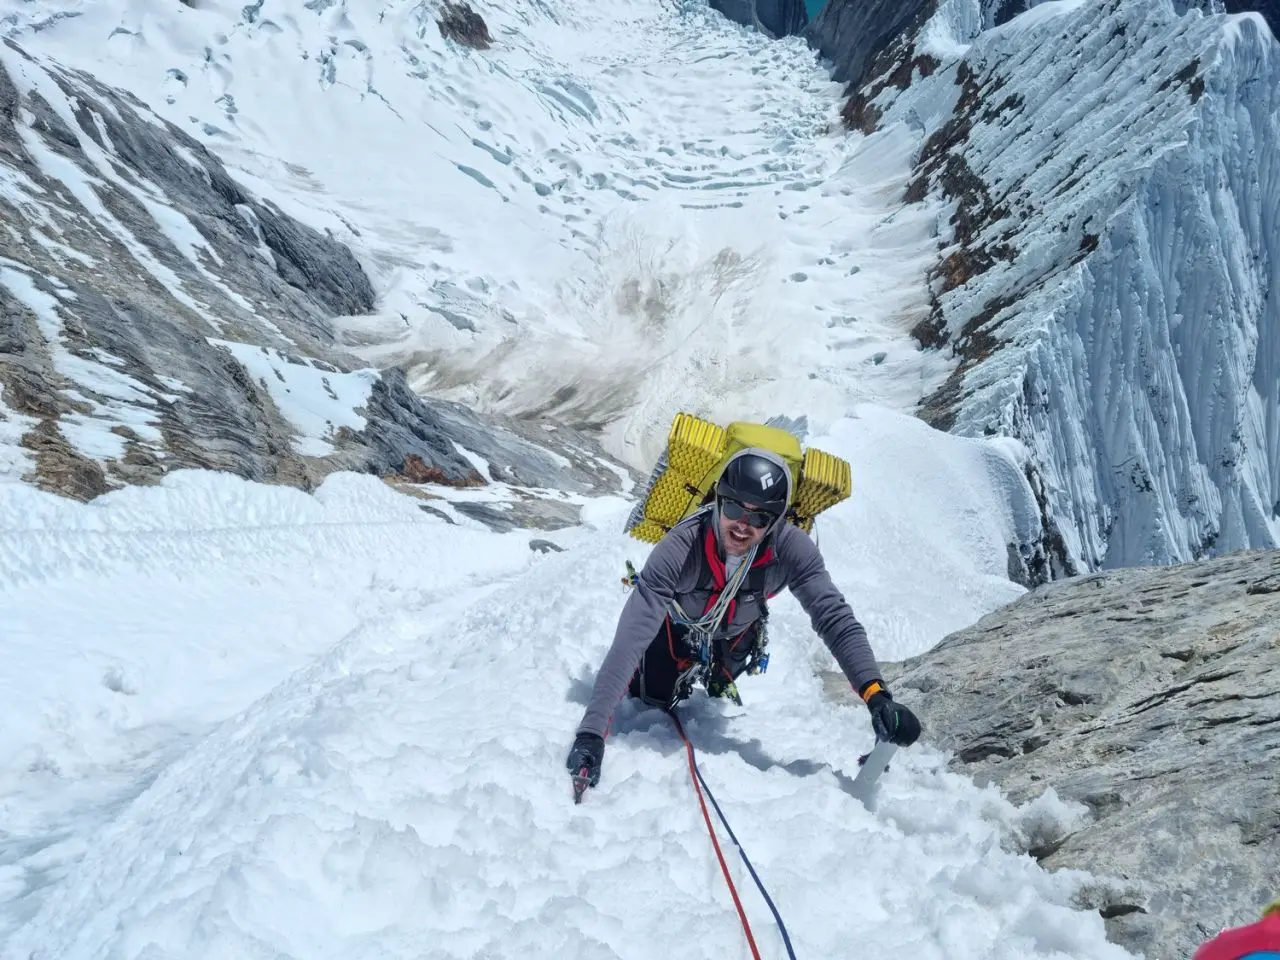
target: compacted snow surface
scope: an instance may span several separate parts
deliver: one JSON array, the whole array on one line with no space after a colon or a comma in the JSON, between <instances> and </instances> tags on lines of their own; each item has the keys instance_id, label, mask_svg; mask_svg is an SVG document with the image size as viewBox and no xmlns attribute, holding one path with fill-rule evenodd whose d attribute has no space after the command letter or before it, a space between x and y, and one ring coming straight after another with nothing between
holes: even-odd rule
<instances>
[{"instance_id":1,"label":"compacted snow surface","mask_svg":"<svg viewBox=\"0 0 1280 960\"><path fill-rule=\"evenodd\" d=\"M494 534L461 516L452 525L371 478L336 474L313 496L212 474L180 471L159 488L122 490L83 507L12 485L2 489L6 529L0 533L0 617L5 625L0 749L10 761L0 779L0 933L3 958L370 957L736 957L749 955L693 796L682 748L664 715L620 707L600 786L575 808L562 761L623 600L622 563L646 550L618 532L630 503L619 497L586 502L583 526L551 535L564 553L530 551L528 533ZM698 697L685 714L707 778L785 918L798 956L841 956L856 943L891 943L913 957L1098 958L1127 956L1105 942L1100 918L1069 906L1082 877L1046 874L1019 848L1068 825L1080 813L1050 797L1022 810L944 769L944 757L924 747L898 754L872 814L843 790L872 739L864 709L825 702L813 667L830 664L800 608L786 595L775 602L771 669L743 683L743 709ZM1003 539L1014 522L1002 497L1008 460L978 441L938 437L911 419L867 406L818 441L835 452L864 461L857 498L831 511L818 530L832 569L886 659L914 653L1021 591L1002 576ZM783 955L765 905L736 859L732 868L766 956ZM904 495L902 471L934 478ZM893 438L896 457L878 465L871 452Z\"/></svg>"},{"instance_id":2,"label":"compacted snow surface","mask_svg":"<svg viewBox=\"0 0 1280 960\"><path fill-rule=\"evenodd\" d=\"M620 707L600 786L575 808L562 762L622 604L622 563L647 551L620 533L628 499L582 500L584 525L549 535L564 552L532 551L529 530L497 535L437 499L430 514L374 478L335 474L313 495L200 472L177 472L157 488L119 490L84 506L0 482L0 957L4 960L164 960L168 958L745 957L749 953L699 814L679 741L665 716ZM1023 591L1007 579L1007 544L1030 537L1036 523L1016 444L947 437L902 414L946 376L944 361L918 353L905 333L929 308L923 273L935 255L937 211L897 209L913 142L881 137L873 154L835 127L840 94L799 40L770 43L689 3L477 4L497 42L482 54L445 42L422 3L0 1L0 32L26 49L129 89L218 152L250 188L352 245L379 289L378 314L344 320L345 336L374 363L407 361L419 385L512 413L540 409L605 423L613 450L646 467L677 408L728 418L808 414L817 445L855 464L855 495L819 521L820 545L883 660L916 654ZM706 776L782 913L799 957L841 957L881 950L922 960L1120 958L1097 914L1071 906L1086 876L1044 873L1021 849L1066 829L1082 813L1049 796L1022 810L955 775L927 745L899 753L870 812L845 791L872 736L863 708L827 702L815 670L832 664L796 603L775 601L769 672L743 682L744 708L697 698L684 714ZM765 957L784 955L765 905L735 857L735 878ZM336 393L357 418L367 383L357 372ZM285 411L324 453L309 405ZM0 418L1 466L19 433Z\"/></svg>"}]
</instances>

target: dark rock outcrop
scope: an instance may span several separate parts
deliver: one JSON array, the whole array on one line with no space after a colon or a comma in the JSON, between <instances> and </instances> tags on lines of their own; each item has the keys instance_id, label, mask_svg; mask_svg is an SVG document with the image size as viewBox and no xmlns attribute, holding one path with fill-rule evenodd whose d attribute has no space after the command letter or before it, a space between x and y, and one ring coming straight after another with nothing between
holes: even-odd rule
<instances>
[{"instance_id":1,"label":"dark rock outcrop","mask_svg":"<svg viewBox=\"0 0 1280 960\"><path fill-rule=\"evenodd\" d=\"M457 452L458 445L485 461L492 480L519 487L553 489L579 495L618 487L618 469L589 436L562 425L479 414L462 404L413 394L400 370L388 370L373 386L365 412L370 425L358 435L361 449L374 458L373 473L402 475L411 482L462 486L487 483L470 460Z\"/></svg>"},{"instance_id":2,"label":"dark rock outcrop","mask_svg":"<svg viewBox=\"0 0 1280 960\"><path fill-rule=\"evenodd\" d=\"M774 39L803 33L809 22L804 0L710 0L710 6L735 22L748 26L754 27Z\"/></svg>"},{"instance_id":3,"label":"dark rock outcrop","mask_svg":"<svg viewBox=\"0 0 1280 960\"><path fill-rule=\"evenodd\" d=\"M806 40L824 58L832 62L834 81L848 83L851 93L880 72L871 72L872 62L889 47L914 35L915 30L937 11L938 0L830 0L805 31Z\"/></svg>"},{"instance_id":4,"label":"dark rock outcrop","mask_svg":"<svg viewBox=\"0 0 1280 960\"><path fill-rule=\"evenodd\" d=\"M1249 921L1280 889L1280 552L1266 550L1177 566L1133 569L1069 579L1045 586L946 639L929 653L886 668L889 685L923 714L926 742L952 752L952 769L999 785L1015 803L1027 801L1051 786L1061 798L1086 805L1089 813L1079 829L1029 850L1048 868L1084 868L1101 878L1084 905L1102 912L1112 939L1149 957L1185 957L1220 927ZM828 689L844 697L848 686L834 678Z\"/></svg>"},{"instance_id":5,"label":"dark rock outcrop","mask_svg":"<svg viewBox=\"0 0 1280 960\"><path fill-rule=\"evenodd\" d=\"M988 15L992 25L1000 25L1011 20L1034 4L1035 0L986 0L984 12Z\"/></svg>"},{"instance_id":6,"label":"dark rock outcrop","mask_svg":"<svg viewBox=\"0 0 1280 960\"><path fill-rule=\"evenodd\" d=\"M493 44L493 39L483 18L464 0L459 1L444 0L437 22L442 36L455 42L479 50L487 49Z\"/></svg>"}]
</instances>

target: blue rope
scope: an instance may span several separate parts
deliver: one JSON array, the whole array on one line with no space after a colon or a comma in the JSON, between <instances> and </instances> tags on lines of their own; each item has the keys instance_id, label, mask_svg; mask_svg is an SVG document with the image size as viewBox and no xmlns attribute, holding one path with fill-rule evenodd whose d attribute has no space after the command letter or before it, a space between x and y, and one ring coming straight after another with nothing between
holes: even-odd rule
<instances>
[{"instance_id":1,"label":"blue rope","mask_svg":"<svg viewBox=\"0 0 1280 960\"><path fill-rule=\"evenodd\" d=\"M695 758L693 764L696 775L720 820L738 851L756 885L770 909L783 938L788 957L792 960L796 958L786 927L774 903L720 808L707 782L703 776ZM678 718L673 711L671 715L682 737L692 746Z\"/></svg>"}]
</instances>

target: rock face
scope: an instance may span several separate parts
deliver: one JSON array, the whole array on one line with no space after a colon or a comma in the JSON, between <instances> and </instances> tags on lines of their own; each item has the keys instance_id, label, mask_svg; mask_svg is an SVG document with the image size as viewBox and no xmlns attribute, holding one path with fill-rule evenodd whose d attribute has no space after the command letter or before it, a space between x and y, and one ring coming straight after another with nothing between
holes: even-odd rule
<instances>
[{"instance_id":1,"label":"rock face","mask_svg":"<svg viewBox=\"0 0 1280 960\"><path fill-rule=\"evenodd\" d=\"M915 47L920 31L938 14L955 19L959 28L975 34L980 30L1004 24L1017 15L1045 0L968 0L959 4L944 0L829 0L805 32L806 39L822 56L833 62L833 80L850 84L850 94L883 73L884 64L895 68L914 59L909 53L904 59L899 55L907 47ZM873 68L876 60L881 61L881 69Z\"/></svg>"},{"instance_id":2,"label":"rock face","mask_svg":"<svg viewBox=\"0 0 1280 960\"><path fill-rule=\"evenodd\" d=\"M459 446L488 462L493 479L578 492L619 487L619 473L587 438L569 431L480 417L455 404L421 399L407 387L402 373L367 369L337 346L331 318L370 311L375 298L368 278L348 248L243 190L204 146L153 114L131 95L104 87L91 77L32 57L10 42L0 46L0 478L23 478L55 492L85 500L125 483L148 483L182 466L226 470L250 479L311 487L332 470L345 469L459 485L487 482Z\"/></svg>"},{"instance_id":3,"label":"rock face","mask_svg":"<svg viewBox=\"0 0 1280 960\"><path fill-rule=\"evenodd\" d=\"M849 84L851 93L873 77L867 74L871 61L903 36L912 36L937 10L937 0L830 0L805 31L806 38L821 56L833 62L833 80Z\"/></svg>"},{"instance_id":4,"label":"rock face","mask_svg":"<svg viewBox=\"0 0 1280 960\"><path fill-rule=\"evenodd\" d=\"M1169 0L1040 5L995 27L1016 5L966 0L925 0L905 5L833 0L811 27L810 37L855 84L843 115L850 126L870 135L896 124L919 132L920 150L905 200L938 204L942 242L933 279L934 313L914 331L921 343L956 359L954 374L919 410L928 423L963 435L1013 435L1033 450L1048 530L1062 537L1070 571L1173 562L1280 543L1280 232L1271 221L1280 198L1280 50L1261 18L1178 13Z\"/></svg>"},{"instance_id":5,"label":"rock face","mask_svg":"<svg viewBox=\"0 0 1280 960\"><path fill-rule=\"evenodd\" d=\"M483 18L464 1L456 3L444 0L437 22L442 36L478 50L488 49L493 44L493 39Z\"/></svg>"},{"instance_id":6,"label":"rock face","mask_svg":"<svg viewBox=\"0 0 1280 960\"><path fill-rule=\"evenodd\" d=\"M997 784L1017 803L1052 787L1060 797L1086 804L1090 814L1080 830L1032 852L1049 868L1084 868L1104 878L1089 906L1102 910L1112 939L1151 958L1183 958L1222 927L1250 921L1280 890L1280 551L1263 551L1162 568L1139 568L1074 578L1044 586L945 640L928 654L885 668L891 688L921 709L927 743L954 752L953 769Z\"/></svg>"},{"instance_id":7,"label":"rock face","mask_svg":"<svg viewBox=\"0 0 1280 960\"><path fill-rule=\"evenodd\" d=\"M804 0L710 0L710 6L737 23L755 27L774 39L801 33L809 22Z\"/></svg>"}]
</instances>

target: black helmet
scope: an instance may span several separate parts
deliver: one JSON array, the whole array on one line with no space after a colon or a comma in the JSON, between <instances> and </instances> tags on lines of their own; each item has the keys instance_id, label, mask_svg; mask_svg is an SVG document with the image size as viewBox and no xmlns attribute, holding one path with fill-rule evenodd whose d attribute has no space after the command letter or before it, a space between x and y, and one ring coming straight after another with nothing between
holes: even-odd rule
<instances>
[{"instance_id":1,"label":"black helmet","mask_svg":"<svg viewBox=\"0 0 1280 960\"><path fill-rule=\"evenodd\" d=\"M790 488L790 475L786 467L769 456L751 451L744 451L735 456L725 467L715 487L716 498L727 497L743 503L756 504L780 518L784 515L789 504Z\"/></svg>"}]
</instances>

